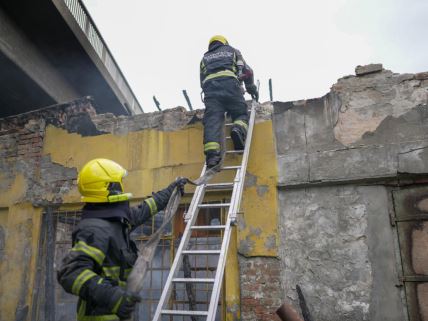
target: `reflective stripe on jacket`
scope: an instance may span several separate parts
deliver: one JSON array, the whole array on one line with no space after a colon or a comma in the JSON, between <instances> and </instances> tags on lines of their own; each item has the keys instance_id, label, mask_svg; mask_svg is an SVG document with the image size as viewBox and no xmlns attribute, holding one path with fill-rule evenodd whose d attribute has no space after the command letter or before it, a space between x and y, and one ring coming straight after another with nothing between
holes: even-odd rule
<instances>
[{"instance_id":1,"label":"reflective stripe on jacket","mask_svg":"<svg viewBox=\"0 0 428 321\"><path fill-rule=\"evenodd\" d=\"M220 77L231 77L238 78L238 51L232 47L228 45L224 45L218 42L216 42L211 46L209 51L205 53L200 65L201 86L208 80Z\"/></svg>"},{"instance_id":2,"label":"reflective stripe on jacket","mask_svg":"<svg viewBox=\"0 0 428 321\"><path fill-rule=\"evenodd\" d=\"M231 77L244 82L246 86L254 84L253 72L250 66L245 61L240 51L234 48L229 45L225 45L219 42L215 42L210 45L208 52L205 53L200 64L200 83L202 88L204 88L204 84L209 80L218 78Z\"/></svg>"}]
</instances>

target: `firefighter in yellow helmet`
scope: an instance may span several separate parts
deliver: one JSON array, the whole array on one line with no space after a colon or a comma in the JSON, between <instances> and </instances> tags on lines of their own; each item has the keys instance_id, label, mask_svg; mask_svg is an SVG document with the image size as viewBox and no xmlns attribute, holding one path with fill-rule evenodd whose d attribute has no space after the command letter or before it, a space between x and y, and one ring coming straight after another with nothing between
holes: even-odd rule
<instances>
[{"instance_id":1,"label":"firefighter in yellow helmet","mask_svg":"<svg viewBox=\"0 0 428 321\"><path fill-rule=\"evenodd\" d=\"M252 69L245 61L240 51L230 46L226 38L220 35L215 35L209 41L208 51L204 55L200 64L200 83L204 93L205 112L203 121L204 125L204 152L206 156L206 163L208 168L216 166L221 160L221 131L223 126L225 111L231 116L233 124L231 131L231 138L233 142L235 150L243 150L247 133L248 121L248 108L244 99L241 83L245 83L246 91L250 94L253 99L258 100L258 90L254 83L254 77Z\"/></svg>"},{"instance_id":2,"label":"firefighter in yellow helmet","mask_svg":"<svg viewBox=\"0 0 428 321\"><path fill-rule=\"evenodd\" d=\"M77 309L77 321L84 321L117 320L128 319L131 315L137 302L141 300L138 293L131 293L126 291L126 280L137 258L137 248L135 244L130 238L131 231L148 220L159 211L165 208L175 187L184 193L184 186L187 182L187 178L178 178L166 188L156 193L136 207L130 207L129 200L133 195L124 192L122 179L127 175L127 171L120 165L113 161L106 159L95 159L88 162L81 170L78 177L78 189L82 196L82 200L85 204L82 210L81 220L72 234L72 249L64 259L61 267L58 272L58 281L66 291L79 297Z\"/></svg>"}]
</instances>

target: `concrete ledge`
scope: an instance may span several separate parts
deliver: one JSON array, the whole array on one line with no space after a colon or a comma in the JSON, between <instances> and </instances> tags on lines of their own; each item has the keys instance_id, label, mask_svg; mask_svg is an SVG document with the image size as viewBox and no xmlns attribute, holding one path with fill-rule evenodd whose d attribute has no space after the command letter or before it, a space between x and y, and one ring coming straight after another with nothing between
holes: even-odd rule
<instances>
[{"instance_id":1,"label":"concrete ledge","mask_svg":"<svg viewBox=\"0 0 428 321\"><path fill-rule=\"evenodd\" d=\"M355 68L355 72L357 76L361 76L372 73L377 72L381 72L383 69L383 65L381 64L368 64L370 65L366 65L362 66L360 65Z\"/></svg>"},{"instance_id":2,"label":"concrete ledge","mask_svg":"<svg viewBox=\"0 0 428 321\"><path fill-rule=\"evenodd\" d=\"M401 174L387 176L383 176L367 178L347 180L339 180L319 181L315 181L303 183L291 183L285 184L281 183L277 184L277 190L289 190L322 187L327 186L350 185L358 185L371 186L375 185L392 186L403 186L419 184L424 184L428 183L428 173L420 174Z\"/></svg>"}]
</instances>

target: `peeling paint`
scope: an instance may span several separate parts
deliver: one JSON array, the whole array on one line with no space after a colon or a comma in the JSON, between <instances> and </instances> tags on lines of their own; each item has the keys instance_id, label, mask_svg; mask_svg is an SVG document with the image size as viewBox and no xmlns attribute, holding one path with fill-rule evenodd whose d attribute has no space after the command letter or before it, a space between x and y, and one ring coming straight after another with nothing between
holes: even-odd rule
<instances>
[{"instance_id":1,"label":"peeling paint","mask_svg":"<svg viewBox=\"0 0 428 321\"><path fill-rule=\"evenodd\" d=\"M161 132L154 130L147 130L129 133L125 135L119 135L106 134L93 137L83 137L77 134L71 134L64 130L49 126L47 130L44 148L44 154L49 156L54 163L65 164L69 167L79 169L90 159L102 157L112 159L128 169L129 175L124 181L125 188L138 198L150 195L152 191L163 188L178 176L185 176L193 178L198 177L203 158L201 150L195 149L194 146L202 146L202 128L191 128L176 132ZM65 197L70 201L78 202L80 198L78 194L66 194ZM63 190L73 192L70 186L63 186ZM58 146L57 140L68 142L62 146ZM77 199L70 199L70 196L77 197ZM148 153L151 149L157 151ZM73 155L72 159L68 155Z\"/></svg>"},{"instance_id":2,"label":"peeling paint","mask_svg":"<svg viewBox=\"0 0 428 321\"><path fill-rule=\"evenodd\" d=\"M228 305L226 311L227 317L226 315L226 320L229 321L239 321L241 320L240 315L240 305L238 304L234 304L232 305Z\"/></svg>"},{"instance_id":3,"label":"peeling paint","mask_svg":"<svg viewBox=\"0 0 428 321\"><path fill-rule=\"evenodd\" d=\"M20 173L15 176L15 178L12 184L11 183L11 187L3 191L0 190L1 191L0 196L0 206L6 207L7 206L12 203L14 203L18 202L23 199L23 198L28 187L28 182L24 176L25 175Z\"/></svg>"},{"instance_id":4,"label":"peeling paint","mask_svg":"<svg viewBox=\"0 0 428 321\"><path fill-rule=\"evenodd\" d=\"M428 95L427 88L421 85L421 80L414 80L414 75L399 75L393 74L389 71L383 71L372 77L352 77L339 79L338 83L332 87L333 92L339 95L342 103L334 129L335 138L344 145L350 145L367 136L371 132L376 131L379 126L386 117L390 116L397 118L401 116L416 106L427 103Z\"/></svg>"},{"instance_id":5,"label":"peeling paint","mask_svg":"<svg viewBox=\"0 0 428 321\"><path fill-rule=\"evenodd\" d=\"M277 236L275 235L271 235L267 237L265 243L265 247L269 250L275 249L277 246L277 241L276 243Z\"/></svg>"},{"instance_id":6,"label":"peeling paint","mask_svg":"<svg viewBox=\"0 0 428 321\"><path fill-rule=\"evenodd\" d=\"M247 171L245 179L245 182L244 187L247 188L258 185L257 184L257 176L254 175Z\"/></svg>"},{"instance_id":7,"label":"peeling paint","mask_svg":"<svg viewBox=\"0 0 428 321\"><path fill-rule=\"evenodd\" d=\"M250 235L259 236L260 236L262 232L260 228L258 227L250 227Z\"/></svg>"},{"instance_id":8,"label":"peeling paint","mask_svg":"<svg viewBox=\"0 0 428 321\"><path fill-rule=\"evenodd\" d=\"M263 197L269 190L269 186L267 185L258 185L257 188L257 194L259 197Z\"/></svg>"},{"instance_id":9,"label":"peeling paint","mask_svg":"<svg viewBox=\"0 0 428 321\"><path fill-rule=\"evenodd\" d=\"M246 229L247 225L246 225L244 217L241 215L239 215L238 218L237 223L238 221L238 230L240 231L244 231L242 230Z\"/></svg>"},{"instance_id":10,"label":"peeling paint","mask_svg":"<svg viewBox=\"0 0 428 321\"><path fill-rule=\"evenodd\" d=\"M268 238L273 235L277 235L277 191L276 187L278 174L277 173L277 165L275 161L276 157L273 134L272 121L266 121L260 122L255 125L251 151L249 159L242 203L243 217L239 222L239 232L238 236L239 242L239 252L246 256L277 256L277 246L272 246L266 247L265 244ZM270 244L276 244L276 242L267 242Z\"/></svg>"},{"instance_id":11,"label":"peeling paint","mask_svg":"<svg viewBox=\"0 0 428 321\"><path fill-rule=\"evenodd\" d=\"M255 241L251 239L251 238L248 234L243 241L242 238L239 243L238 252L241 254L245 256L248 256L253 250L255 246Z\"/></svg>"}]
</instances>

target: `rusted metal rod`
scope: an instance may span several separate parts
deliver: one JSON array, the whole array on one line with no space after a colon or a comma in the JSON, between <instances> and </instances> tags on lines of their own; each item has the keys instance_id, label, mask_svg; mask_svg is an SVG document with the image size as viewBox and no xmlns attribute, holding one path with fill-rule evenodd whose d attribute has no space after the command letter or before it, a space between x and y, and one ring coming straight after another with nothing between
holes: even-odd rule
<instances>
[{"instance_id":1,"label":"rusted metal rod","mask_svg":"<svg viewBox=\"0 0 428 321\"><path fill-rule=\"evenodd\" d=\"M186 90L182 90L184 96L188 105L190 111L194 110L193 109L191 102Z\"/></svg>"},{"instance_id":2,"label":"rusted metal rod","mask_svg":"<svg viewBox=\"0 0 428 321\"><path fill-rule=\"evenodd\" d=\"M161 111L160 104L158 100L157 100L155 96L153 96L153 100L158 110Z\"/></svg>"}]
</instances>

